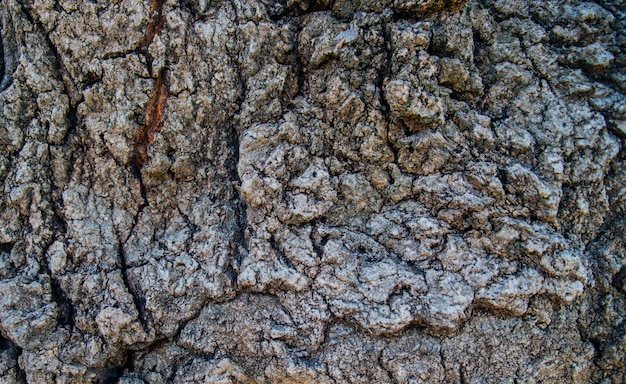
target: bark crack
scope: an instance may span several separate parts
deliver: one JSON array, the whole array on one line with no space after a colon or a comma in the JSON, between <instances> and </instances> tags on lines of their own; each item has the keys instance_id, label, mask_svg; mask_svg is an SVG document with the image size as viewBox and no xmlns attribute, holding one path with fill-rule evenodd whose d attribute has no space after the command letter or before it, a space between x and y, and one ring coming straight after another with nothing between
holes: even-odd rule
<instances>
[{"instance_id":1,"label":"bark crack","mask_svg":"<svg viewBox=\"0 0 626 384\"><path fill-rule=\"evenodd\" d=\"M233 283L236 284L238 272L242 262L248 253L247 236L248 227L247 218L247 207L243 199L239 190L241 183L237 167L239 162L240 154L240 133L237 123L237 118L230 126L229 138L232 151L232 163L228 164L229 168L230 181L236 185L237 192L235 200L235 229L233 237L233 258L229 270L232 275ZM238 59L236 52L232 52L227 47L227 52L230 59L231 63L236 69L236 74L240 89L237 102L237 109L234 113L235 116L241 110L242 106L246 99L247 91L247 84L243 74L242 66ZM235 44L240 46L239 27L240 19L235 2L231 0L228 2L233 11L235 27L234 36Z\"/></svg>"},{"instance_id":2,"label":"bark crack","mask_svg":"<svg viewBox=\"0 0 626 384\"><path fill-rule=\"evenodd\" d=\"M8 22L4 22L6 20L0 20L0 92L6 90L13 82L13 75L17 67L18 48L15 36L15 31L13 27L11 17L8 12L4 12L6 18L8 16Z\"/></svg>"},{"instance_id":3,"label":"bark crack","mask_svg":"<svg viewBox=\"0 0 626 384\"><path fill-rule=\"evenodd\" d=\"M145 300L133 287L129 282L128 273L128 269L125 251L123 245L120 241L118 244L118 253L121 273L123 282L126 287L128 292L131 296L133 300L134 305L138 313L139 321L143 327L146 331L148 330L145 309Z\"/></svg>"},{"instance_id":4,"label":"bark crack","mask_svg":"<svg viewBox=\"0 0 626 384\"><path fill-rule=\"evenodd\" d=\"M149 159L148 148L153 142L155 133L159 132L163 125L163 117L168 95L168 87L165 79L166 75L164 67L159 73L157 77L155 86L145 112L145 124L138 127L135 136L131 164L134 177L139 181L140 193L142 197L142 201L135 215L132 227L129 232L125 240L129 239L136 227L140 215L149 204L147 196L147 190L142 178L141 171L142 167L146 164Z\"/></svg>"},{"instance_id":5,"label":"bark crack","mask_svg":"<svg viewBox=\"0 0 626 384\"><path fill-rule=\"evenodd\" d=\"M139 170L143 167L148 160L148 146L153 142L155 133L160 131L163 125L163 115L168 95L167 85L165 79L165 69L161 69L157 77L155 86L145 112L145 116L146 124L139 126L136 132L133 150L133 165Z\"/></svg>"},{"instance_id":6,"label":"bark crack","mask_svg":"<svg viewBox=\"0 0 626 384\"><path fill-rule=\"evenodd\" d=\"M394 384L399 384L399 382L393 373L387 365L383 358L384 350L385 349L381 349L378 356L377 361L379 366L388 376L390 381Z\"/></svg>"},{"instance_id":7,"label":"bark crack","mask_svg":"<svg viewBox=\"0 0 626 384\"><path fill-rule=\"evenodd\" d=\"M150 76L153 76L153 68L152 66L153 58L149 52L148 48L153 41L155 37L159 35L163 29L165 22L165 18L163 14L163 7L165 3L165 0L150 0L150 8L151 18L147 27L146 33L143 40L138 48L138 52L146 59L147 67Z\"/></svg>"},{"instance_id":8,"label":"bark crack","mask_svg":"<svg viewBox=\"0 0 626 384\"><path fill-rule=\"evenodd\" d=\"M68 96L70 103L70 108L75 110L77 106L83 99L82 92L80 92L76 86L72 76L66 66L60 53L41 23L36 21L28 8L24 5L21 6L23 12L27 19L35 28L44 39L45 43L52 55L53 59L53 70L62 81L64 85L65 92Z\"/></svg>"},{"instance_id":9,"label":"bark crack","mask_svg":"<svg viewBox=\"0 0 626 384\"><path fill-rule=\"evenodd\" d=\"M5 66L4 51L4 47L2 37L2 32L0 29L0 85L3 84L5 76Z\"/></svg>"},{"instance_id":10,"label":"bark crack","mask_svg":"<svg viewBox=\"0 0 626 384\"><path fill-rule=\"evenodd\" d=\"M23 353L23 349L17 345L11 340L0 335L0 352L6 353L7 352L15 359L15 363L14 367L16 375L17 382L27 383L27 378L25 372L19 363L19 356ZM7 373L5 372L12 367L6 367L3 373Z\"/></svg>"},{"instance_id":11,"label":"bark crack","mask_svg":"<svg viewBox=\"0 0 626 384\"><path fill-rule=\"evenodd\" d=\"M60 326L67 326L71 329L74 329L75 322L76 310L72 301L62 287L57 278L54 277L47 261L45 260L41 263L50 279L50 292L52 300L57 306L58 313L57 316L57 324ZM45 248L43 255L47 255L49 250L53 243L49 243Z\"/></svg>"}]
</instances>

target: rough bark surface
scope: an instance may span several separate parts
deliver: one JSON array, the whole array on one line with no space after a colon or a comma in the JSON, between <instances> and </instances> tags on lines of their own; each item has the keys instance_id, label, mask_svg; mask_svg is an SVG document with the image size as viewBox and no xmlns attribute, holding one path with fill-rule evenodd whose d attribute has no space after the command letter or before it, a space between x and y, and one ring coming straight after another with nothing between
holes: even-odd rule
<instances>
[{"instance_id":1,"label":"rough bark surface","mask_svg":"<svg viewBox=\"0 0 626 384\"><path fill-rule=\"evenodd\" d=\"M470 0L114 0L0 0L0 380L4 383L516 383L624 383L626 379L626 3L622 0Z\"/></svg>"}]
</instances>

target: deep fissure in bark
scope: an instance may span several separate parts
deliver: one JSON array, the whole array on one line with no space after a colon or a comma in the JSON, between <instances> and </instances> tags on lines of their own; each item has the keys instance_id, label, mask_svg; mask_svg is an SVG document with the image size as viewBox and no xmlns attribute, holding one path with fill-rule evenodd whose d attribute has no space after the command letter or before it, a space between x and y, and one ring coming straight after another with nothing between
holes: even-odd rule
<instances>
[{"instance_id":1,"label":"deep fissure in bark","mask_svg":"<svg viewBox=\"0 0 626 384\"><path fill-rule=\"evenodd\" d=\"M152 64L154 59L149 52L148 48L156 36L160 35L165 23L165 19L163 13L163 7L166 1L167 0L150 0L150 8L151 18L148 24L144 38L137 51L145 58L148 72L153 77L153 68Z\"/></svg>"},{"instance_id":2,"label":"deep fissure in bark","mask_svg":"<svg viewBox=\"0 0 626 384\"><path fill-rule=\"evenodd\" d=\"M2 36L2 31L0 28L0 85L2 85L4 81L5 77L5 67L4 50L4 46Z\"/></svg>"},{"instance_id":3,"label":"deep fissure in bark","mask_svg":"<svg viewBox=\"0 0 626 384\"><path fill-rule=\"evenodd\" d=\"M0 19L0 92L1 92L8 88L13 82L13 75L17 67L18 55L17 43L15 39L15 32L10 15L9 16L7 11ZM6 2L4 3L0 3L0 12L4 11L2 6L6 6Z\"/></svg>"},{"instance_id":4,"label":"deep fissure in bark","mask_svg":"<svg viewBox=\"0 0 626 384\"><path fill-rule=\"evenodd\" d=\"M168 91L166 81L166 71L163 67L157 76L155 86L145 111L145 124L138 127L135 136L133 151L133 165L136 169L136 171L141 169L149 159L148 148L153 142L155 134L160 131L163 125L164 112L168 95Z\"/></svg>"},{"instance_id":5,"label":"deep fissure in bark","mask_svg":"<svg viewBox=\"0 0 626 384\"><path fill-rule=\"evenodd\" d=\"M233 124L229 129L227 139L230 142L228 147L232 150L231 161L226 162L231 181L235 186L237 192L235 196L234 206L235 214L235 226L233 237L232 255L233 259L226 271L234 283L236 283L238 272L242 262L248 251L247 230L248 232L247 208L239 190L241 185L241 180L237 168L240 156L240 141L237 126ZM241 109L241 104L245 98L245 90L242 90L239 102L238 110ZM242 89L245 85L241 83ZM240 80L241 75L239 71Z\"/></svg>"},{"instance_id":6,"label":"deep fissure in bark","mask_svg":"<svg viewBox=\"0 0 626 384\"><path fill-rule=\"evenodd\" d=\"M128 270L126 254L124 248L123 244L120 242L118 245L118 257L120 265L121 276L126 287L133 300L134 305L138 312L139 316L139 321L147 332L147 321L145 309L146 302L144 297L139 293L137 291L136 287L129 281L128 274Z\"/></svg>"},{"instance_id":7,"label":"deep fissure in bark","mask_svg":"<svg viewBox=\"0 0 626 384\"><path fill-rule=\"evenodd\" d=\"M22 11L25 15L30 23L35 27L40 35L44 40L48 49L52 55L53 61L53 70L57 76L64 84L64 90L68 97L69 98L70 106L75 108L83 100L82 92L77 88L73 79L66 66L60 53L55 44L51 40L49 35L45 30L42 24L35 19L28 8L24 5L22 5Z\"/></svg>"},{"instance_id":8,"label":"deep fissure in bark","mask_svg":"<svg viewBox=\"0 0 626 384\"><path fill-rule=\"evenodd\" d=\"M51 289L52 297L54 301L57 305L58 311L57 321L59 325L64 326L69 326L71 330L74 328L76 311L74 306L71 300L67 296L65 292L61 287L59 283L55 278L51 278Z\"/></svg>"},{"instance_id":9,"label":"deep fissure in bark","mask_svg":"<svg viewBox=\"0 0 626 384\"><path fill-rule=\"evenodd\" d=\"M15 243L0 243L0 252L9 253L11 253L12 248L14 247Z\"/></svg>"},{"instance_id":10,"label":"deep fissure in bark","mask_svg":"<svg viewBox=\"0 0 626 384\"><path fill-rule=\"evenodd\" d=\"M19 358L23 351L23 349L17 345L11 340L6 338L0 334L0 353L4 354L8 353L15 362L14 366L17 374L16 377L17 382L23 383L27 383L26 376L25 372L19 364ZM6 368L6 364L5 366L3 362L3 368ZM5 371L1 373L5 373Z\"/></svg>"}]
</instances>

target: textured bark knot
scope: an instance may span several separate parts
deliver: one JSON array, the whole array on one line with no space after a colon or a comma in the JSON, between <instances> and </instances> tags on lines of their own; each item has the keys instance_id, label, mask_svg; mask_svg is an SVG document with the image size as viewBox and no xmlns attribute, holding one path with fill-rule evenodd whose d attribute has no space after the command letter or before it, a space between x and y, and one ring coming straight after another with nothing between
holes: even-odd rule
<instances>
[{"instance_id":1,"label":"textured bark knot","mask_svg":"<svg viewBox=\"0 0 626 384\"><path fill-rule=\"evenodd\" d=\"M133 158L133 163L139 169L145 165L148 160L148 146L153 142L155 133L161 130L163 123L163 115L168 95L167 84L165 78L165 69L161 69L157 77L155 86L145 112L146 124L139 126L136 132L134 145Z\"/></svg>"}]
</instances>

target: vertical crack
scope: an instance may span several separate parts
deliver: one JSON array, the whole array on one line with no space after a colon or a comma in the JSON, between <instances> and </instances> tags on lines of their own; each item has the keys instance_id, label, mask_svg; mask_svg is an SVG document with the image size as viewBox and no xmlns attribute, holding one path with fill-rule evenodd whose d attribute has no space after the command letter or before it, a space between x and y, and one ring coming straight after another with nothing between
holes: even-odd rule
<instances>
[{"instance_id":1,"label":"vertical crack","mask_svg":"<svg viewBox=\"0 0 626 384\"><path fill-rule=\"evenodd\" d=\"M240 191L237 191L235 205L235 231L233 235L233 259L229 271L233 283L237 284L237 276L243 261L249 251L248 244L248 239L247 235L248 231L247 210L246 204L241 195ZM238 164L238 159L235 162L235 169L231 173L234 183L239 186L241 185L239 176L236 168L236 164ZM236 156L238 158L238 143L235 148Z\"/></svg>"},{"instance_id":2,"label":"vertical crack","mask_svg":"<svg viewBox=\"0 0 626 384\"><path fill-rule=\"evenodd\" d=\"M58 312L57 321L58 325L63 326L67 326L71 329L73 329L75 324L75 319L76 311L74 306L71 300L69 299L57 280L51 277L51 290L53 301L57 304Z\"/></svg>"},{"instance_id":3,"label":"vertical crack","mask_svg":"<svg viewBox=\"0 0 626 384\"><path fill-rule=\"evenodd\" d=\"M235 195L234 208L235 217L232 252L233 260L229 269L233 269L230 272L233 282L236 282L236 276L243 260L248 251L246 235L248 229L247 214L247 207L243 199L239 190L241 183L237 168L239 161L240 154L239 137L236 125L233 124L229 135L230 147L232 151L232 162L227 165L229 169L230 181L236 186L237 192Z\"/></svg>"},{"instance_id":4,"label":"vertical crack","mask_svg":"<svg viewBox=\"0 0 626 384\"><path fill-rule=\"evenodd\" d=\"M383 49L386 55L386 59L381 67L378 71L377 75L376 84L379 90L380 94L381 109L386 121L389 122L390 109L383 90L385 78L389 76L391 72L392 59L393 51L388 30L388 23L383 15L381 26L381 33L383 40Z\"/></svg>"},{"instance_id":5,"label":"vertical crack","mask_svg":"<svg viewBox=\"0 0 626 384\"><path fill-rule=\"evenodd\" d=\"M388 17L393 16L394 15L383 16L381 23L381 33L383 40L383 49L386 55L383 65L377 70L376 86L379 91L379 101L381 105L381 112L383 116L386 127L386 135L385 140L388 147L391 151L393 155L393 163L397 163L399 155L398 153L398 149L395 144L390 138L389 131L393 122L390 107L386 98L384 88L385 79L391 76L392 70L393 52L392 41L389 35L388 26Z\"/></svg>"},{"instance_id":6,"label":"vertical crack","mask_svg":"<svg viewBox=\"0 0 626 384\"><path fill-rule=\"evenodd\" d=\"M63 142L66 144L69 142L70 138L75 131L79 124L79 121L77 113L78 105L73 105L75 104L70 103L67 114L66 119L66 123L68 126L64 136Z\"/></svg>"},{"instance_id":7,"label":"vertical crack","mask_svg":"<svg viewBox=\"0 0 626 384\"><path fill-rule=\"evenodd\" d=\"M153 142L155 133L159 132L163 125L163 120L166 103L168 95L168 87L166 81L166 71L164 67L159 73L156 80L155 86L145 111L145 124L138 127L135 136L131 164L133 175L139 182L140 189L140 193L142 197L142 202L138 208L134 218L132 227L125 240L126 241L130 238L138 222L140 215L149 204L147 196L147 190L142 178L141 171L142 167L146 164L149 159L148 148Z\"/></svg>"},{"instance_id":8,"label":"vertical crack","mask_svg":"<svg viewBox=\"0 0 626 384\"><path fill-rule=\"evenodd\" d=\"M15 244L16 243L13 242L9 243L0 243L0 252L7 253L11 254L12 249Z\"/></svg>"},{"instance_id":9,"label":"vertical crack","mask_svg":"<svg viewBox=\"0 0 626 384\"><path fill-rule=\"evenodd\" d=\"M76 311L73 303L61 286L57 278L54 277L47 261L45 261L41 264L44 266L46 274L50 277L50 292L52 301L57 305L57 324L60 326L66 326L74 330ZM47 255L53 243L47 244L47 246L43 254Z\"/></svg>"},{"instance_id":10,"label":"vertical crack","mask_svg":"<svg viewBox=\"0 0 626 384\"><path fill-rule=\"evenodd\" d=\"M75 109L78 104L82 101L82 92L80 92L76 86L72 77L63 60L61 55L49 35L41 24L35 20L30 11L23 3L22 5L22 11L28 20L40 34L43 38L47 47L52 55L53 71L56 72L57 77L61 79L64 85L64 91L68 96L70 103L70 107Z\"/></svg>"},{"instance_id":11,"label":"vertical crack","mask_svg":"<svg viewBox=\"0 0 626 384\"><path fill-rule=\"evenodd\" d=\"M146 60L147 68L150 76L153 76L153 68L152 66L153 58L150 54L148 49L154 38L160 34L165 24L165 18L163 14L163 7L166 0L150 0L150 8L151 18L147 27L146 33L143 40L140 45L138 51Z\"/></svg>"},{"instance_id":12,"label":"vertical crack","mask_svg":"<svg viewBox=\"0 0 626 384\"><path fill-rule=\"evenodd\" d=\"M466 373L463 365L462 364L459 368L459 376L460 384L467 384L468 382L466 375Z\"/></svg>"},{"instance_id":13,"label":"vertical crack","mask_svg":"<svg viewBox=\"0 0 626 384\"><path fill-rule=\"evenodd\" d=\"M17 345L11 340L4 337L0 335L0 352L4 352L7 351L15 361L15 365L13 366L15 370L15 377L19 383L27 383L26 377L26 373L19 364L19 358L23 351L22 348ZM11 367L4 366L4 374L11 369Z\"/></svg>"},{"instance_id":14,"label":"vertical crack","mask_svg":"<svg viewBox=\"0 0 626 384\"><path fill-rule=\"evenodd\" d=\"M155 133L160 131L163 125L163 115L168 95L168 90L165 78L165 69L161 69L157 77L155 86L145 112L145 118L146 124L138 127L136 132L133 150L133 165L136 169L139 172L148 160L148 146L153 142Z\"/></svg>"},{"instance_id":15,"label":"vertical crack","mask_svg":"<svg viewBox=\"0 0 626 384\"><path fill-rule=\"evenodd\" d=\"M137 293L135 288L130 284L128 276L127 257L122 243L118 241L118 254L120 266L121 273L124 284L126 287L133 300L134 305L138 312L140 322L145 330L147 331L147 325L145 309L145 300L142 296Z\"/></svg>"},{"instance_id":16,"label":"vertical crack","mask_svg":"<svg viewBox=\"0 0 626 384\"><path fill-rule=\"evenodd\" d=\"M0 85L3 84L5 77L5 65L4 52L4 48L2 38L2 28L0 28ZM0 90L2 89L0 86Z\"/></svg>"},{"instance_id":17,"label":"vertical crack","mask_svg":"<svg viewBox=\"0 0 626 384\"><path fill-rule=\"evenodd\" d=\"M145 300L130 282L128 275L127 257L125 252L124 245L135 230L141 214L149 204L146 187L143 181L141 170L149 159L149 147L154 140L154 135L162 129L165 109L168 96L168 85L166 81L166 68L161 68L156 76L155 86L145 109L145 124L138 127L136 131L131 158L131 167L133 176L139 181L140 192L142 201L135 214L132 226L123 242L118 235L118 255L123 282L132 298L139 315L139 321L147 332L147 322L145 306ZM149 46L162 31L165 23L165 18L163 14L163 7L166 0L150 0L150 18L144 38L139 46L138 51L146 60L147 71L154 78L154 71L152 66L153 58L149 52Z\"/></svg>"},{"instance_id":18,"label":"vertical crack","mask_svg":"<svg viewBox=\"0 0 626 384\"><path fill-rule=\"evenodd\" d=\"M237 273L248 250L246 234L248 230L247 213L247 207L242 197L239 189L241 184L241 180L237 169L240 157L240 140L238 127L237 123L232 123L228 134L229 146L232 151L232 161L228 165L228 172L230 176L230 180L236 187L237 191L235 200L235 231L233 235L233 259L229 269L229 273L234 283L236 283L237 277ZM247 84L243 74L242 66L238 59L237 54L232 52L227 48L231 63L236 69L236 73L239 87L238 106L236 113L241 110L241 107L246 98L247 90ZM234 15L235 31L234 41L238 47L240 43L239 38L239 16L235 2L230 0L229 4Z\"/></svg>"},{"instance_id":19,"label":"vertical crack","mask_svg":"<svg viewBox=\"0 0 626 384\"><path fill-rule=\"evenodd\" d=\"M293 263L292 262L285 254L280 248L278 244L276 242L273 237L269 240L271 247L275 252L279 260L282 260L286 267L292 270L297 270Z\"/></svg>"},{"instance_id":20,"label":"vertical crack","mask_svg":"<svg viewBox=\"0 0 626 384\"><path fill-rule=\"evenodd\" d=\"M390 381L395 384L399 384L399 382L397 379L394 374L387 365L383 358L384 350L385 349L381 349L379 354L377 360L379 366L388 376Z\"/></svg>"},{"instance_id":21,"label":"vertical crack","mask_svg":"<svg viewBox=\"0 0 626 384\"><path fill-rule=\"evenodd\" d=\"M1 92L8 88L13 82L13 74L17 68L18 57L18 48L16 40L14 27L12 23L11 14L5 7L2 7L0 18L0 92ZM0 5L7 4L5 3L0 3Z\"/></svg>"},{"instance_id":22,"label":"vertical crack","mask_svg":"<svg viewBox=\"0 0 626 384\"><path fill-rule=\"evenodd\" d=\"M121 382L122 377L128 373L131 373L135 371L134 363L135 361L135 352L131 350L126 350L124 354L124 358L121 364L103 370L100 375L99 382L105 384L113 384Z\"/></svg>"}]
</instances>

